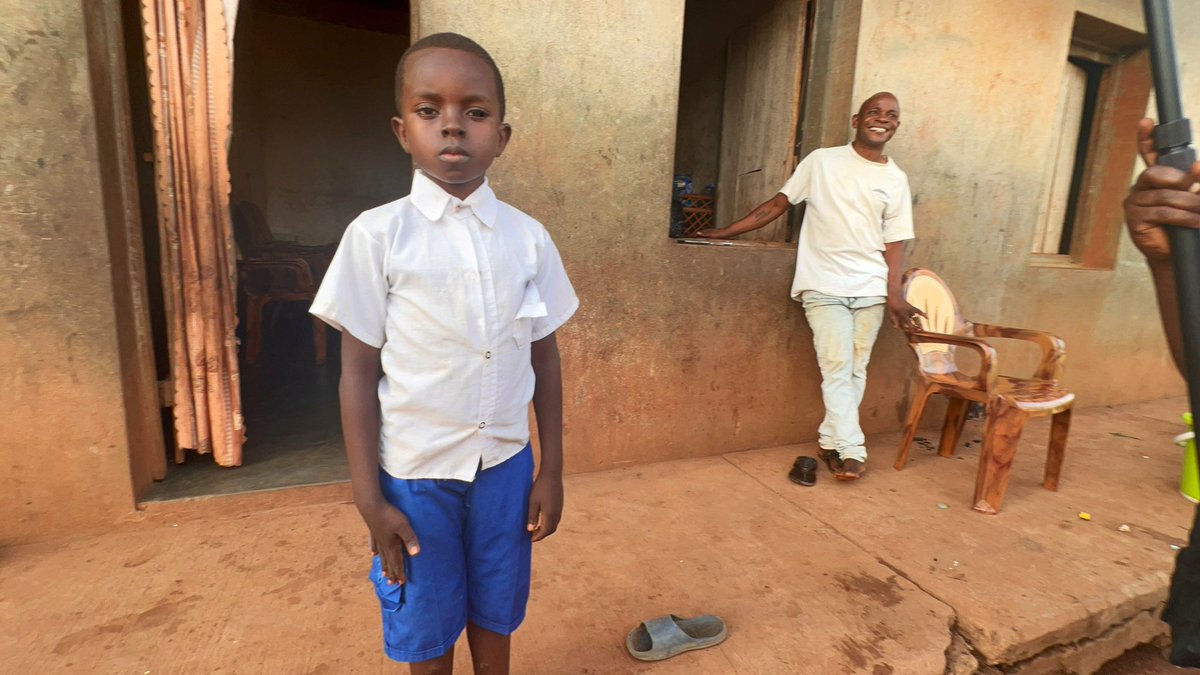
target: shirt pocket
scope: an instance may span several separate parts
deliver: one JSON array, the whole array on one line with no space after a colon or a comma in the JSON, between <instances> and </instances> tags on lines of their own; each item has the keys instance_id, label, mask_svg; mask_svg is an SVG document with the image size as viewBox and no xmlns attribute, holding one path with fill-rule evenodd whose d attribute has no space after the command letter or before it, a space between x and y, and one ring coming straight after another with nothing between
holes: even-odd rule
<instances>
[{"instance_id":1,"label":"shirt pocket","mask_svg":"<svg viewBox=\"0 0 1200 675\"><path fill-rule=\"evenodd\" d=\"M547 307L541 298L540 293L534 281L530 280L526 284L521 303L516 313L514 329L514 338L518 348L523 349L529 346L532 342L533 324L536 319L548 317Z\"/></svg>"}]
</instances>

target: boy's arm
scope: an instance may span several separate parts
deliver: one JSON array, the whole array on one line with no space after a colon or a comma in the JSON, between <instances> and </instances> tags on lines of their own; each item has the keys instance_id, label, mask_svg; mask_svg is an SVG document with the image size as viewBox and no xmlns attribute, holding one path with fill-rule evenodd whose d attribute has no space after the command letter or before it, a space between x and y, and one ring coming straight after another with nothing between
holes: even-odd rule
<instances>
[{"instance_id":1,"label":"boy's arm","mask_svg":"<svg viewBox=\"0 0 1200 675\"><path fill-rule=\"evenodd\" d=\"M904 268L904 241L885 243L884 257L888 268L887 299L887 308L890 320L894 327L906 329L917 329L914 319L915 316L927 316L923 312L912 305L903 297L902 284L902 279Z\"/></svg>"},{"instance_id":2,"label":"boy's arm","mask_svg":"<svg viewBox=\"0 0 1200 675\"><path fill-rule=\"evenodd\" d=\"M744 217L724 228L715 228L702 230L697 233L697 237L722 239L729 238L751 231L762 228L786 212L791 205L786 195L778 192L774 197L761 204Z\"/></svg>"},{"instance_id":3,"label":"boy's arm","mask_svg":"<svg viewBox=\"0 0 1200 675\"><path fill-rule=\"evenodd\" d=\"M383 574L393 583L405 583L404 562L405 549L410 556L419 553L419 543L405 515L386 501L379 485L379 444L381 423L378 390L381 369L380 350L357 339L349 331L342 331L341 363L342 371L339 386L341 420L355 504L370 532L373 552L379 554Z\"/></svg>"},{"instance_id":4,"label":"boy's arm","mask_svg":"<svg viewBox=\"0 0 1200 675\"><path fill-rule=\"evenodd\" d=\"M528 529L532 534L532 541L538 541L554 533L560 521L563 508L563 487L562 482L563 460L562 433L562 385L560 359L555 334L551 334L542 339L533 342L531 348L531 361L535 374L535 386L533 401L537 424L540 449L540 460L538 474L531 491L528 510Z\"/></svg>"}]
</instances>

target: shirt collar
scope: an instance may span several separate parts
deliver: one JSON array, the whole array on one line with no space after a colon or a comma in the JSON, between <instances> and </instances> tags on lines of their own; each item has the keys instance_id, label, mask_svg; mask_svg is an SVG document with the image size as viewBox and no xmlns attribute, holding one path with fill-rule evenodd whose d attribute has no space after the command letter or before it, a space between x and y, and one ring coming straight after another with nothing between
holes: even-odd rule
<instances>
[{"instance_id":1,"label":"shirt collar","mask_svg":"<svg viewBox=\"0 0 1200 675\"><path fill-rule=\"evenodd\" d=\"M410 196L412 203L425 217L434 222L439 221L451 205L460 203L470 208L477 218L487 226L494 228L498 211L497 199L486 178L480 186L464 200L459 200L445 191L419 169L414 174Z\"/></svg>"}]
</instances>

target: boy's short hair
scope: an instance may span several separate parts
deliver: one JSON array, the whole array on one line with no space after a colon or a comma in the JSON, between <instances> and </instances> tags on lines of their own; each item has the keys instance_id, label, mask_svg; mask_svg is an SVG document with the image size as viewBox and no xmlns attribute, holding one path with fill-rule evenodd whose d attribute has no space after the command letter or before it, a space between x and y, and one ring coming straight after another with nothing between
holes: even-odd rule
<instances>
[{"instance_id":1,"label":"boy's short hair","mask_svg":"<svg viewBox=\"0 0 1200 675\"><path fill-rule=\"evenodd\" d=\"M400 59L396 69L394 83L394 96L398 112L400 112L403 89L405 64L409 57L423 49L443 48L461 51L475 55L485 62L493 72L500 110L500 119L503 120L506 106L504 84L500 70L491 56L483 47L473 40L458 33L444 32L430 35L420 39L407 48Z\"/></svg>"}]
</instances>

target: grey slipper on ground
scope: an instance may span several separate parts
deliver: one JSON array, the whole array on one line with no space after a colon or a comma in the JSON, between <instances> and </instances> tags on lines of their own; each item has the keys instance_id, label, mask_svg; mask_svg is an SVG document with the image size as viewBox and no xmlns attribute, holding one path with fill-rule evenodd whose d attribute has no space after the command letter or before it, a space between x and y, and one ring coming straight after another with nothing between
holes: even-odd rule
<instances>
[{"instance_id":1,"label":"grey slipper on ground","mask_svg":"<svg viewBox=\"0 0 1200 675\"><path fill-rule=\"evenodd\" d=\"M720 643L727 637L727 630L724 622L716 616L707 615L686 619L672 614L643 622L628 634L626 642L627 649L634 658L645 661L657 661L666 659L683 652L710 647Z\"/></svg>"}]
</instances>

